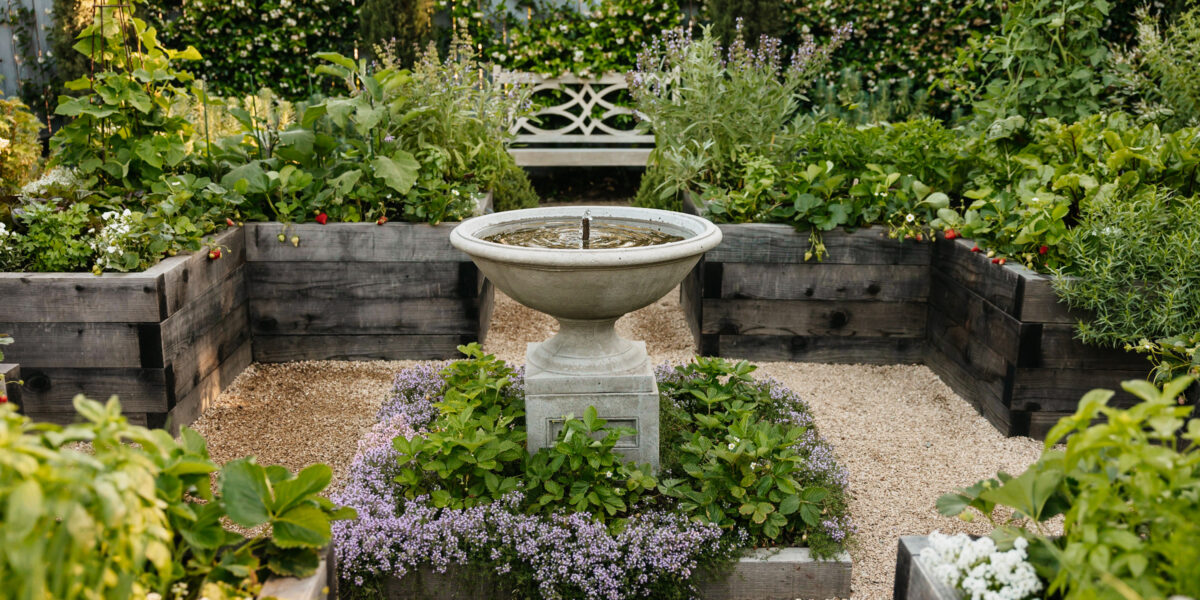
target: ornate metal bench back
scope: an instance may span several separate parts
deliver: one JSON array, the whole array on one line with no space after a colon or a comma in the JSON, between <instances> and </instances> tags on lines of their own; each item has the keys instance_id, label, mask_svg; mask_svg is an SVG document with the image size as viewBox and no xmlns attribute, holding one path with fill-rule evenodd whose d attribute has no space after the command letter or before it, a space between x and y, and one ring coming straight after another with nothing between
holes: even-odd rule
<instances>
[{"instance_id":1,"label":"ornate metal bench back","mask_svg":"<svg viewBox=\"0 0 1200 600\"><path fill-rule=\"evenodd\" d=\"M635 133L632 126L627 129L618 128L607 122L615 116L636 114L632 109L614 104L615 97L629 86L623 74L614 73L606 74L597 78L582 78L572 75L554 78L548 78L528 73L503 73L499 75L501 81L533 83L534 102L539 96L546 97L548 91L556 91L566 96L565 102L543 108L530 117L518 119L512 130L516 137L515 142L522 144L603 144L642 145L654 143L654 135ZM539 126L538 117L547 117L556 124L566 122L560 128L545 128L545 122Z\"/></svg>"}]
</instances>

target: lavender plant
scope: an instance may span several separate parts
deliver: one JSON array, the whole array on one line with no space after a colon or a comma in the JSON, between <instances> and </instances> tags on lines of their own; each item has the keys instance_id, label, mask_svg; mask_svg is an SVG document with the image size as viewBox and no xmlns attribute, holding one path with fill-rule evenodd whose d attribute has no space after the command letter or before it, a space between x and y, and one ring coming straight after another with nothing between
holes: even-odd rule
<instances>
[{"instance_id":1,"label":"lavender plant","mask_svg":"<svg viewBox=\"0 0 1200 600\"><path fill-rule=\"evenodd\" d=\"M604 447L600 444L571 444L567 432L603 433L603 422L590 413L581 421L568 421L556 451L543 450L530 460L521 448L524 473L520 487L502 492L491 501L442 505L430 492L413 494L413 486L396 482L413 463L403 449L447 433L448 416L462 417L468 404L514 406L523 394L523 375L471 346L462 348L471 358L457 363L420 365L397 374L393 392L380 410L380 420L360 442L346 485L336 500L358 510L358 521L334 523L334 539L342 575L362 597L381 597L384 580L428 567L441 571L455 565L471 565L497 577L517 596L535 598L689 598L692 576L699 568L716 566L737 556L738 549L771 542L744 527L715 524L700 514L688 514L646 474L629 475L630 465L613 465L611 452L592 455L584 446ZM815 525L796 517L806 530L789 540L807 544L822 557L843 548L853 530L844 506L845 471L838 465L829 446L816 435L807 406L792 392L776 382L749 380L750 365L737 365L740 380L733 389L744 406L749 393L759 418L770 426L803 430L787 451L804 457L790 477L828 490ZM664 395L663 423L679 425L683 391L707 389L713 378L703 374L735 367L716 359L691 368L660 367L657 372ZM629 510L587 506L608 517L574 507L575 486L609 486L628 475L634 488L623 484L621 497ZM434 479L426 481L444 492L455 486ZM523 418L512 422L513 434L524 435ZM555 500L551 481L564 488L561 501ZM573 480L566 486L559 477L565 471ZM679 463L664 453L664 466ZM463 403L463 394L480 400ZM605 468L590 469L592 459ZM561 469L546 468L559 460Z\"/></svg>"},{"instance_id":2,"label":"lavender plant","mask_svg":"<svg viewBox=\"0 0 1200 600\"><path fill-rule=\"evenodd\" d=\"M810 38L785 59L780 39L763 36L751 50L742 38L740 22L737 39L725 50L707 26L698 40L686 29L669 30L646 45L638 57L636 69L628 77L636 108L654 132L657 146L650 160L650 169L663 171L666 180L656 190L643 189L638 198L653 196L670 197L683 190L704 185L731 186L737 180L735 158L739 151L751 151L779 164L788 156L798 131L794 126L805 89L828 64L831 53L852 33L849 24L839 29L828 44L820 47Z\"/></svg>"}]
</instances>

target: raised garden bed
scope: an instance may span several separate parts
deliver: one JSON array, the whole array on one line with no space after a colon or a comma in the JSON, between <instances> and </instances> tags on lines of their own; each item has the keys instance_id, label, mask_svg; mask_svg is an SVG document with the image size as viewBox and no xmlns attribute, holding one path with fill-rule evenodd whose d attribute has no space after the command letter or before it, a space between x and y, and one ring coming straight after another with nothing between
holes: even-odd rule
<instances>
[{"instance_id":1,"label":"raised garden bed","mask_svg":"<svg viewBox=\"0 0 1200 600\"><path fill-rule=\"evenodd\" d=\"M456 224L358 223L283 225L279 223L247 223L247 277L254 360L262 363L301 360L437 359L458 356L456 346L485 338L492 308L492 289L468 258L449 244L449 233ZM299 246L278 240L279 235L300 237Z\"/></svg>"},{"instance_id":2,"label":"raised garden bed","mask_svg":"<svg viewBox=\"0 0 1200 600\"><path fill-rule=\"evenodd\" d=\"M0 330L13 335L16 343L6 348L6 357L22 365L22 410L36 419L63 422L73 421L72 398L80 393L102 400L118 394L132 422L154 426L188 424L251 360L244 276L245 248L243 232L238 228L220 234L215 242L223 247L223 259L210 261L205 253L171 257L142 273L92 275L88 273L0 273L0 295L7 299L0 311Z\"/></svg>"},{"instance_id":3,"label":"raised garden bed","mask_svg":"<svg viewBox=\"0 0 1200 600\"><path fill-rule=\"evenodd\" d=\"M984 254L971 252L973 242L967 240L939 241L935 244L928 318L929 366L1005 435L1026 435L1041 439L1060 418L1074 412L1080 398L1093 388L1120 390L1121 381L1146 378L1151 366L1144 356L1121 350L1086 345L1075 339L1075 323L1088 317L1059 302L1050 278L1017 265L995 265ZM1113 404L1131 403L1134 398L1119 392Z\"/></svg>"},{"instance_id":4,"label":"raised garden bed","mask_svg":"<svg viewBox=\"0 0 1200 600\"><path fill-rule=\"evenodd\" d=\"M898 600L958 600L960 596L956 591L934 575L931 568L919 559L920 552L929 545L928 538L924 536L902 536L899 541L893 599Z\"/></svg>"},{"instance_id":5,"label":"raised garden bed","mask_svg":"<svg viewBox=\"0 0 1200 600\"><path fill-rule=\"evenodd\" d=\"M700 353L760 360L871 363L882 364L919 362L923 359L932 247L927 244L903 243L887 238L885 230L875 227L849 232L838 230L824 233L822 237L829 254L821 261L804 259L810 248L809 234L781 224L720 225L724 238L722 244L706 255L681 286L681 301Z\"/></svg>"},{"instance_id":6,"label":"raised garden bed","mask_svg":"<svg viewBox=\"0 0 1200 600\"><path fill-rule=\"evenodd\" d=\"M866 228L850 233L838 229L822 235L829 254L823 261L803 259L810 247L808 234L786 225L768 224L720 225L725 238L720 247L708 253L681 286L681 303L700 354L762 360L887 364L924 362L1003 433L1043 438L1060 417L1073 413L1080 398L1092 388L1120 389L1121 381L1146 378L1151 368L1144 355L1083 344L1075 338L1075 323L1087 317L1059 302L1050 278L1019 266L994 264L984 254L971 252L971 240L940 240L933 244L889 240L881 228ZM1131 402L1133 397L1119 392L1114 403Z\"/></svg>"},{"instance_id":7,"label":"raised garden bed","mask_svg":"<svg viewBox=\"0 0 1200 600\"><path fill-rule=\"evenodd\" d=\"M459 344L483 339L490 318L492 291L471 262L448 243L453 224L308 224L252 223L217 236L223 257L211 261L205 252L169 258L143 273L93 275L89 273L0 273L0 294L7 300L0 312L0 332L11 333L17 342L5 348L7 358L22 365L22 410L35 419L58 422L74 421L73 397L80 393L102 400L117 394L134 424L176 427L192 423L212 400L250 363L327 359L425 359L454 357ZM302 239L297 247L289 242L293 235ZM289 241L278 242L281 231Z\"/></svg>"},{"instance_id":8,"label":"raised garden bed","mask_svg":"<svg viewBox=\"0 0 1200 600\"><path fill-rule=\"evenodd\" d=\"M727 569L718 572L702 571L695 576L700 599L709 600L780 600L850 598L851 559L845 552L835 560L820 561L811 558L807 548L784 548L777 550L758 550L741 559ZM427 567L401 578L390 578L384 583L388 600L499 600L512 597L512 591L505 586L503 581L485 569L466 566L453 566L440 573Z\"/></svg>"}]
</instances>

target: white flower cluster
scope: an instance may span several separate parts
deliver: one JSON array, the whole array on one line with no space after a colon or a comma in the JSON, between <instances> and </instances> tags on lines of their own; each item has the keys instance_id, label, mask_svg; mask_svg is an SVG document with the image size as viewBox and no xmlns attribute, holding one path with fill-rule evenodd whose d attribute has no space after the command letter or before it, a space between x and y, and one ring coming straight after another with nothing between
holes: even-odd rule
<instances>
[{"instance_id":1,"label":"white flower cluster","mask_svg":"<svg viewBox=\"0 0 1200 600\"><path fill-rule=\"evenodd\" d=\"M17 244L22 237L16 232L8 229L4 222L0 222L0 270L11 270L16 269L19 265L19 253Z\"/></svg>"},{"instance_id":2,"label":"white flower cluster","mask_svg":"<svg viewBox=\"0 0 1200 600\"><path fill-rule=\"evenodd\" d=\"M929 535L930 546L921 551L920 559L932 568L935 575L951 586L961 591L969 600L1018 600L1035 599L1043 587L1033 567L1027 560L1028 541L1024 538L1017 538L1014 542L1014 548L1005 552L998 552L994 541L986 536L973 541L966 534L946 535L936 531Z\"/></svg>"},{"instance_id":3,"label":"white flower cluster","mask_svg":"<svg viewBox=\"0 0 1200 600\"><path fill-rule=\"evenodd\" d=\"M0 138L0 153L3 153L11 144L11 140L1 137Z\"/></svg>"},{"instance_id":4,"label":"white flower cluster","mask_svg":"<svg viewBox=\"0 0 1200 600\"><path fill-rule=\"evenodd\" d=\"M25 199L46 199L57 197L65 191L75 191L83 184L74 169L58 166L43 175L38 179L27 184L20 190L20 196Z\"/></svg>"},{"instance_id":5,"label":"white flower cluster","mask_svg":"<svg viewBox=\"0 0 1200 600\"><path fill-rule=\"evenodd\" d=\"M127 251L137 253L139 248L139 240L133 235L136 225L140 225L140 213L134 213L126 208L122 212L108 211L101 215L104 223L98 233L95 229L89 229L95 236L89 243L96 256L96 266L103 270L127 270L122 259Z\"/></svg>"}]
</instances>

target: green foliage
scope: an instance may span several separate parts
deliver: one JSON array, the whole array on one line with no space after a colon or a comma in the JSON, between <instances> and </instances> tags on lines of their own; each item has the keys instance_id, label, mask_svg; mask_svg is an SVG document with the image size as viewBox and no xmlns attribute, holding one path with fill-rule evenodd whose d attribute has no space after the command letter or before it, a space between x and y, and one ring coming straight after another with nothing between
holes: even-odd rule
<instances>
[{"instance_id":1,"label":"green foliage","mask_svg":"<svg viewBox=\"0 0 1200 600\"><path fill-rule=\"evenodd\" d=\"M314 465L295 475L280 467L262 468L249 458L231 462L220 470L220 495L213 493L210 475L219 469L210 459L203 437L186 427L177 441L164 430L150 430L128 424L115 397L104 405L78 396L74 406L86 422L66 427L33 423L10 404L0 405L0 491L4 544L0 545L0 576L17 587L5 590L20 598L143 598L151 593L169 597L171 587L182 584L197 592L225 590L248 596L267 573L305 577L317 568L320 548L330 542L329 520L355 517L353 509L337 508L317 494L328 485L331 473L326 465ZM270 523L272 538L262 534L248 539L221 526L224 516L247 528ZM84 452L72 446L89 442L92 452Z\"/></svg>"},{"instance_id":2,"label":"green foliage","mask_svg":"<svg viewBox=\"0 0 1200 600\"><path fill-rule=\"evenodd\" d=\"M18 218L25 228L25 234L17 240L17 253L28 260L28 269L37 272L68 272L86 270L92 255L92 250L86 237L86 231L90 226L89 205L85 203L72 204L63 208L48 203L32 202L25 205Z\"/></svg>"},{"instance_id":3,"label":"green foliage","mask_svg":"<svg viewBox=\"0 0 1200 600\"><path fill-rule=\"evenodd\" d=\"M1086 342L1114 346L1142 338L1155 339L1200 333L1200 273L1195 266L1200 263L1200 196L1176 196L1150 185L1128 190L1119 189L1092 198L1078 224L1067 233L1063 249L1071 265L1071 277L1057 278L1055 287L1060 297L1073 307L1085 309L1092 317L1079 325L1079 337Z\"/></svg>"},{"instance_id":4,"label":"green foliage","mask_svg":"<svg viewBox=\"0 0 1200 600\"><path fill-rule=\"evenodd\" d=\"M1137 45L1131 60L1135 67L1131 74L1135 88L1147 104L1145 113L1163 113L1164 127L1171 129L1188 126L1200 125L1200 84L1195 75L1200 66L1200 7L1195 7L1177 16L1163 32L1158 20L1146 8L1138 12Z\"/></svg>"},{"instance_id":5,"label":"green foliage","mask_svg":"<svg viewBox=\"0 0 1200 600\"><path fill-rule=\"evenodd\" d=\"M661 169L664 182L657 191L664 200L701 184L733 189L743 170L736 164L748 155L760 155L779 165L787 156L799 131L791 126L796 119L804 89L828 62L830 53L841 40L785 65L779 56L779 40L763 40L762 54L751 51L739 41L723 53L711 28L705 28L701 39L692 39L691 34L676 29L655 40L640 56L639 69L631 75L631 89L637 108L653 126L656 143L648 168Z\"/></svg>"},{"instance_id":6,"label":"green foliage","mask_svg":"<svg viewBox=\"0 0 1200 600\"><path fill-rule=\"evenodd\" d=\"M598 418L595 407L587 407L582 420L567 417L553 446L539 450L527 463L525 487L532 499L531 510L549 512L566 505L579 512L588 512L601 519L625 513L645 494L654 490L657 483L648 464L639 466L624 462L614 449L619 439L637 432L629 428L606 428L606 420Z\"/></svg>"},{"instance_id":7,"label":"green foliage","mask_svg":"<svg viewBox=\"0 0 1200 600\"><path fill-rule=\"evenodd\" d=\"M1200 503L1196 502L1200 483L1200 418L1184 422L1193 408L1178 405L1176 400L1193 380L1187 376L1167 383L1161 390L1144 381L1126 381L1122 387L1142 401L1126 411L1106 406L1113 392L1097 389L1084 396L1074 416L1063 418L1048 434L1041 459L1017 478L1003 474L938 499L939 512L956 517L974 508L998 526L993 535L1001 544L1019 535L1036 535L1039 542L1030 545L1030 558L1041 575L1050 582L1047 592L1072 600L1082 598L1115 599L1139 597L1197 596L1200 584L1194 573L1200 558ZM1063 535L1054 539L1045 535L1045 521L1063 515ZM1012 518L1003 519L994 512L1001 506L1013 509Z\"/></svg>"},{"instance_id":8,"label":"green foliage","mask_svg":"<svg viewBox=\"0 0 1200 600\"><path fill-rule=\"evenodd\" d=\"M144 15L160 26L165 43L174 46L195 46L206 59L194 68L214 94L232 95L254 93L264 86L270 86L286 97L294 99L307 97L322 85L310 72L310 56L320 52L349 52L356 36L356 15L353 3L336 0L265 0L257 1L195 0L147 0Z\"/></svg>"},{"instance_id":9,"label":"green foliage","mask_svg":"<svg viewBox=\"0 0 1200 600\"><path fill-rule=\"evenodd\" d=\"M172 114L172 103L189 95L183 85L192 77L174 66L176 60L199 60L200 56L193 47L181 52L165 49L158 44L156 31L137 18L130 21L132 39L127 40L114 8L104 8L106 16L84 30L74 49L108 68L95 74L93 80L83 78L67 83L68 90L83 92L79 97L61 96L55 113L73 119L55 133L52 142L55 147L54 164L75 167L95 191L115 196L148 189L164 175L186 171L189 159L188 146L193 134L193 127L183 116ZM126 44L140 44L141 52L131 52Z\"/></svg>"},{"instance_id":10,"label":"green foliage","mask_svg":"<svg viewBox=\"0 0 1200 600\"><path fill-rule=\"evenodd\" d=\"M663 429L663 475L659 490L665 495L679 499L679 509L725 528L742 528L754 539L773 545L799 544L830 515L844 514L845 504L834 484L798 479L809 459L800 450L807 428L784 424L767 391L750 376L755 367L744 361L734 364L719 358L697 358L694 363L678 368L679 382L664 385L664 393L674 399Z\"/></svg>"},{"instance_id":11,"label":"green foliage","mask_svg":"<svg viewBox=\"0 0 1200 600\"><path fill-rule=\"evenodd\" d=\"M974 37L960 51L954 64L946 70L943 85L953 90L960 101L972 104L978 123L984 126L997 119L1017 114L1030 120L1042 116L1074 121L1107 109L1105 95L1120 82L1111 50L1101 35L1112 6L1108 0L1017 0L1006 5L998 31Z\"/></svg>"},{"instance_id":12,"label":"green foliage","mask_svg":"<svg viewBox=\"0 0 1200 600\"><path fill-rule=\"evenodd\" d=\"M823 118L830 118L858 125L870 125L885 122L895 123L930 115L939 111L929 90L925 84L911 77L884 80L869 85L865 72L844 68L833 77L823 77L816 80L808 94L813 113ZM950 123L961 119L961 109L957 108L947 116ZM843 49L838 56L846 53L848 49Z\"/></svg>"},{"instance_id":13,"label":"green foliage","mask_svg":"<svg viewBox=\"0 0 1200 600\"><path fill-rule=\"evenodd\" d=\"M749 45L756 46L762 35L780 39L788 30L788 23L785 17L786 7L783 3L773 0L704 0L703 5L704 15L711 24L713 35L726 45L731 45L739 39L748 40Z\"/></svg>"},{"instance_id":14,"label":"green foliage","mask_svg":"<svg viewBox=\"0 0 1200 600\"><path fill-rule=\"evenodd\" d=\"M17 99L0 99L0 196L15 194L18 190L32 178L40 162L42 148L38 136L42 125L24 103Z\"/></svg>"},{"instance_id":15,"label":"green foliage","mask_svg":"<svg viewBox=\"0 0 1200 600\"><path fill-rule=\"evenodd\" d=\"M433 0L365 0L358 8L358 38L362 48L374 48L385 44L389 44L402 65L411 65L416 59L420 49L425 47L432 37Z\"/></svg>"},{"instance_id":16,"label":"green foliage","mask_svg":"<svg viewBox=\"0 0 1200 600\"><path fill-rule=\"evenodd\" d=\"M460 508L489 503L520 487L525 455L525 430L512 425L524 416L523 400L510 394L512 369L491 355L484 355L477 342L459 348L469 359L452 363L442 373L446 380L442 402L435 404L440 412L427 435L410 438L398 437L393 442L401 469L395 480L404 485L407 499L428 494L436 507Z\"/></svg>"},{"instance_id":17,"label":"green foliage","mask_svg":"<svg viewBox=\"0 0 1200 600\"><path fill-rule=\"evenodd\" d=\"M1125 349L1148 355L1148 359L1156 366L1151 374L1154 381L1161 384L1185 375L1200 379L1200 332L1189 335L1174 336L1153 341L1142 339L1137 345L1126 344Z\"/></svg>"},{"instance_id":18,"label":"green foliage","mask_svg":"<svg viewBox=\"0 0 1200 600\"><path fill-rule=\"evenodd\" d=\"M596 76L610 72L623 72L635 67L637 53L648 40L662 31L683 24L684 14L677 0L648 1L640 0L587 0L565 3L548 0L534 0L520 5L519 12L511 11L505 4L461 2L442 0L439 7L448 10L454 35L464 37L489 60L508 69L531 72L553 77L571 73L583 76Z\"/></svg>"}]
</instances>

